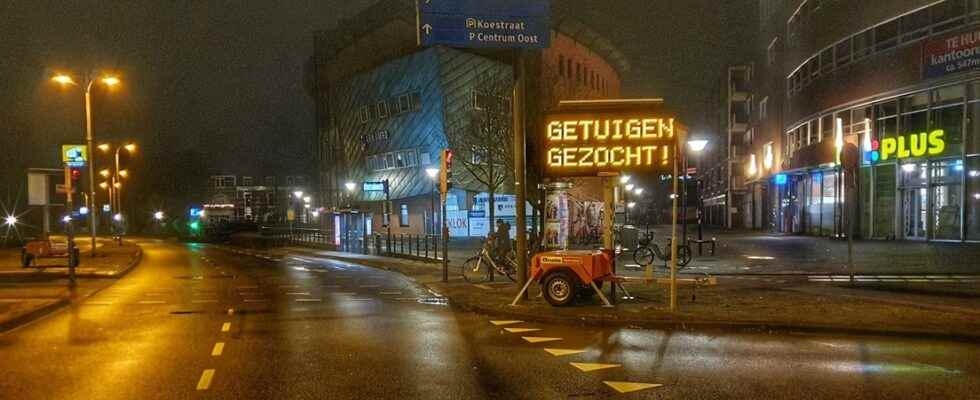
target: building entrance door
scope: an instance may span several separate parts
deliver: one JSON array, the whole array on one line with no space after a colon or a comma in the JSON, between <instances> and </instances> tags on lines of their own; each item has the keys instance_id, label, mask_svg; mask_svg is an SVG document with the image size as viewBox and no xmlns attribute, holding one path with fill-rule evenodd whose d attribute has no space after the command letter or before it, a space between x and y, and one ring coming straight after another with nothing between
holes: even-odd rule
<instances>
[{"instance_id":1,"label":"building entrance door","mask_svg":"<svg viewBox=\"0 0 980 400\"><path fill-rule=\"evenodd\" d=\"M928 213L928 189L924 187L919 188L908 188L903 191L903 232L905 239L914 240L925 240L927 230L926 226Z\"/></svg>"}]
</instances>

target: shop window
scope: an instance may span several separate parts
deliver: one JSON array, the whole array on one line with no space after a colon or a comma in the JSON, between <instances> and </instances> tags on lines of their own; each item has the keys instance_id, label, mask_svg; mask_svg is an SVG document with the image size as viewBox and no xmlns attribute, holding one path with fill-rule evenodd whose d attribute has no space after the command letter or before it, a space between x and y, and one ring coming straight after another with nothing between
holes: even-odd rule
<instances>
[{"instance_id":1,"label":"shop window","mask_svg":"<svg viewBox=\"0 0 980 400\"><path fill-rule=\"evenodd\" d=\"M966 158L965 173L966 171L966 195L964 201L966 206L965 213L965 231L967 240L980 240L980 156L972 156Z\"/></svg>"},{"instance_id":2,"label":"shop window","mask_svg":"<svg viewBox=\"0 0 980 400\"><path fill-rule=\"evenodd\" d=\"M951 86L933 91L933 107L930 120L929 132L939 129L943 130L946 144L945 154L958 154L962 151L963 139L963 122L964 114L963 97L964 86Z\"/></svg>"},{"instance_id":3,"label":"shop window","mask_svg":"<svg viewBox=\"0 0 980 400\"><path fill-rule=\"evenodd\" d=\"M822 174L818 172L810 175L807 200L807 218L808 234L813 235L820 235L821 223L822 191Z\"/></svg>"},{"instance_id":4,"label":"shop window","mask_svg":"<svg viewBox=\"0 0 980 400\"><path fill-rule=\"evenodd\" d=\"M980 82L975 82L970 85L970 99L967 107L966 132L966 144L967 142L966 154L971 155L980 154Z\"/></svg>"},{"instance_id":5,"label":"shop window","mask_svg":"<svg viewBox=\"0 0 980 400\"><path fill-rule=\"evenodd\" d=\"M901 100L901 109L902 115L900 125L901 133L915 133L926 132L928 127L928 120L926 110L928 107L928 95L924 93L904 97Z\"/></svg>"},{"instance_id":6,"label":"shop window","mask_svg":"<svg viewBox=\"0 0 980 400\"><path fill-rule=\"evenodd\" d=\"M962 181L964 168L963 160L958 159L933 162L930 168L932 213L931 218L932 231L934 239L960 240L960 221Z\"/></svg>"},{"instance_id":7,"label":"shop window","mask_svg":"<svg viewBox=\"0 0 980 400\"><path fill-rule=\"evenodd\" d=\"M873 183L872 176L872 167L862 167L859 173L859 183L860 183L858 195L860 199L860 216L859 221L860 229L856 231L860 237L867 238L873 237L873 233L871 230L872 208L872 187Z\"/></svg>"},{"instance_id":8,"label":"shop window","mask_svg":"<svg viewBox=\"0 0 980 400\"><path fill-rule=\"evenodd\" d=\"M822 176L822 201L820 209L821 219L820 230L820 234L824 236L829 236L835 234L836 208L838 203L837 192L837 174L834 172L825 172Z\"/></svg>"},{"instance_id":9,"label":"shop window","mask_svg":"<svg viewBox=\"0 0 980 400\"><path fill-rule=\"evenodd\" d=\"M896 202L896 166L893 164L879 165L874 167L874 232L873 236L877 238L895 238L895 220L896 216L895 212Z\"/></svg>"},{"instance_id":10,"label":"shop window","mask_svg":"<svg viewBox=\"0 0 980 400\"><path fill-rule=\"evenodd\" d=\"M879 139L890 137L896 137L898 133L897 112L898 109L897 102L892 101L891 101L875 105L875 113L877 117L877 121L875 125L875 134L877 139Z\"/></svg>"},{"instance_id":11,"label":"shop window","mask_svg":"<svg viewBox=\"0 0 980 400\"><path fill-rule=\"evenodd\" d=\"M899 20L897 19L885 23L874 28L875 34L875 47L876 51L883 51L894 47L898 44L899 28Z\"/></svg>"},{"instance_id":12,"label":"shop window","mask_svg":"<svg viewBox=\"0 0 980 400\"><path fill-rule=\"evenodd\" d=\"M410 227L409 220L409 210L407 204L401 204L399 212L399 223L400 227Z\"/></svg>"}]
</instances>

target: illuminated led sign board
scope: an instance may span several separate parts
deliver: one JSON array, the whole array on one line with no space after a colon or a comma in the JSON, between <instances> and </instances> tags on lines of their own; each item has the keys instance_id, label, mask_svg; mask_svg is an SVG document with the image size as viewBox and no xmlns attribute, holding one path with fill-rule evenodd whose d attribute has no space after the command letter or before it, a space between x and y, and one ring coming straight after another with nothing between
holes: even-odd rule
<instances>
[{"instance_id":1,"label":"illuminated led sign board","mask_svg":"<svg viewBox=\"0 0 980 400\"><path fill-rule=\"evenodd\" d=\"M944 130L935 130L928 133L923 133L908 134L896 137L889 137L870 141L870 149L865 149L863 161L867 164L872 164L893 159L901 159L913 157L935 156L943 154L946 148Z\"/></svg>"},{"instance_id":2,"label":"illuminated led sign board","mask_svg":"<svg viewBox=\"0 0 980 400\"><path fill-rule=\"evenodd\" d=\"M637 111L631 112L602 111L553 114L547 117L544 126L543 164L547 176L591 176L628 171L666 171L671 169L678 136L683 129L673 118Z\"/></svg>"}]
</instances>

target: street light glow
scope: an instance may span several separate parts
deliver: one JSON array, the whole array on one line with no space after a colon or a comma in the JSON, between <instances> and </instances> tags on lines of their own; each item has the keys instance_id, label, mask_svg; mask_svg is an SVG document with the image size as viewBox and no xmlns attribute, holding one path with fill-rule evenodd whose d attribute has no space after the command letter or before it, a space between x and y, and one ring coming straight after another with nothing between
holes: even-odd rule
<instances>
[{"instance_id":1,"label":"street light glow","mask_svg":"<svg viewBox=\"0 0 980 400\"><path fill-rule=\"evenodd\" d=\"M626 184L625 187L626 191L632 191L634 189L635 185L633 184Z\"/></svg>"},{"instance_id":2,"label":"street light glow","mask_svg":"<svg viewBox=\"0 0 980 400\"><path fill-rule=\"evenodd\" d=\"M108 86L114 86L120 83L120 79L114 76L107 76L103 78L102 77L102 82Z\"/></svg>"},{"instance_id":3,"label":"street light glow","mask_svg":"<svg viewBox=\"0 0 980 400\"><path fill-rule=\"evenodd\" d=\"M15 215L10 215L5 218L5 224L9 226L12 226L18 223L18 219Z\"/></svg>"},{"instance_id":4,"label":"street light glow","mask_svg":"<svg viewBox=\"0 0 980 400\"><path fill-rule=\"evenodd\" d=\"M356 184L354 182L350 182L350 181L345 183L345 186L348 191L353 192L355 189L356 188Z\"/></svg>"},{"instance_id":5,"label":"street light glow","mask_svg":"<svg viewBox=\"0 0 980 400\"><path fill-rule=\"evenodd\" d=\"M119 173L120 176L124 178L128 177L128 170L120 170Z\"/></svg>"},{"instance_id":6,"label":"street light glow","mask_svg":"<svg viewBox=\"0 0 980 400\"><path fill-rule=\"evenodd\" d=\"M52 80L60 84L65 85L74 85L76 84L73 79L69 76L65 74L59 74L53 77L52 76Z\"/></svg>"},{"instance_id":7,"label":"street light glow","mask_svg":"<svg viewBox=\"0 0 980 400\"><path fill-rule=\"evenodd\" d=\"M626 175L624 175L620 177L620 182L621 184L625 184L630 181L630 176Z\"/></svg>"},{"instance_id":8,"label":"street light glow","mask_svg":"<svg viewBox=\"0 0 980 400\"><path fill-rule=\"evenodd\" d=\"M110 145L106 143L105 143L97 145L98 149L104 152L108 152L110 149Z\"/></svg>"},{"instance_id":9,"label":"street light glow","mask_svg":"<svg viewBox=\"0 0 980 400\"><path fill-rule=\"evenodd\" d=\"M426 173L430 178L435 179L438 175L441 169L437 168L428 168L424 171L426 171Z\"/></svg>"},{"instance_id":10,"label":"street light glow","mask_svg":"<svg viewBox=\"0 0 980 400\"><path fill-rule=\"evenodd\" d=\"M704 150L709 142L703 139L696 139L694 140L689 140L687 144L689 148L692 152L700 152Z\"/></svg>"},{"instance_id":11,"label":"street light glow","mask_svg":"<svg viewBox=\"0 0 980 400\"><path fill-rule=\"evenodd\" d=\"M155 217L153 218L159 221L164 219L164 212L162 211L156 211L153 216Z\"/></svg>"},{"instance_id":12,"label":"street light glow","mask_svg":"<svg viewBox=\"0 0 980 400\"><path fill-rule=\"evenodd\" d=\"M636 188L635 187L634 192L637 195L641 195L644 191L644 189L642 188Z\"/></svg>"},{"instance_id":13,"label":"street light glow","mask_svg":"<svg viewBox=\"0 0 980 400\"><path fill-rule=\"evenodd\" d=\"M133 143L128 143L130 144L127 144L123 147L129 152L135 152L136 148L136 145Z\"/></svg>"},{"instance_id":14,"label":"street light glow","mask_svg":"<svg viewBox=\"0 0 980 400\"><path fill-rule=\"evenodd\" d=\"M629 202L627 205L628 208L633 209L636 205L636 203L634 202Z\"/></svg>"},{"instance_id":15,"label":"street light glow","mask_svg":"<svg viewBox=\"0 0 980 400\"><path fill-rule=\"evenodd\" d=\"M118 213L113 216L113 220L118 221L116 222L122 221L123 217L121 213Z\"/></svg>"},{"instance_id":16,"label":"street light glow","mask_svg":"<svg viewBox=\"0 0 980 400\"><path fill-rule=\"evenodd\" d=\"M307 196L303 198L303 201L306 203L310 203L312 199L311 198L310 196Z\"/></svg>"},{"instance_id":17,"label":"street light glow","mask_svg":"<svg viewBox=\"0 0 980 400\"><path fill-rule=\"evenodd\" d=\"M117 189L121 188L121 182L115 182L113 185L113 187Z\"/></svg>"},{"instance_id":18,"label":"street light glow","mask_svg":"<svg viewBox=\"0 0 980 400\"><path fill-rule=\"evenodd\" d=\"M99 173L100 175L104 177L108 177L110 173L111 172L107 169L102 169Z\"/></svg>"},{"instance_id":19,"label":"street light glow","mask_svg":"<svg viewBox=\"0 0 980 400\"><path fill-rule=\"evenodd\" d=\"M294 191L293 193L294 197L298 198L302 198L304 193L302 192L304 191Z\"/></svg>"},{"instance_id":20,"label":"street light glow","mask_svg":"<svg viewBox=\"0 0 980 400\"><path fill-rule=\"evenodd\" d=\"M99 184L100 188L105 189L107 189L109 186L108 182L107 182L104 181Z\"/></svg>"}]
</instances>

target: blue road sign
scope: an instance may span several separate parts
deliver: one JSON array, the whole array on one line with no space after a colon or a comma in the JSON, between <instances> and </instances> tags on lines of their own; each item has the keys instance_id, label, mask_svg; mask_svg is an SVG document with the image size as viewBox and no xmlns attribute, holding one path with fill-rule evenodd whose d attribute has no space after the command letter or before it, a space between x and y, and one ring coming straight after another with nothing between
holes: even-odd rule
<instances>
[{"instance_id":1,"label":"blue road sign","mask_svg":"<svg viewBox=\"0 0 980 400\"><path fill-rule=\"evenodd\" d=\"M472 48L547 48L550 44L550 0L499 0L495 1L479 0L419 0L418 32L420 45L426 46L439 45Z\"/></svg>"},{"instance_id":2,"label":"blue road sign","mask_svg":"<svg viewBox=\"0 0 980 400\"><path fill-rule=\"evenodd\" d=\"M368 181L363 183L363 192L385 192L384 181Z\"/></svg>"}]
</instances>

